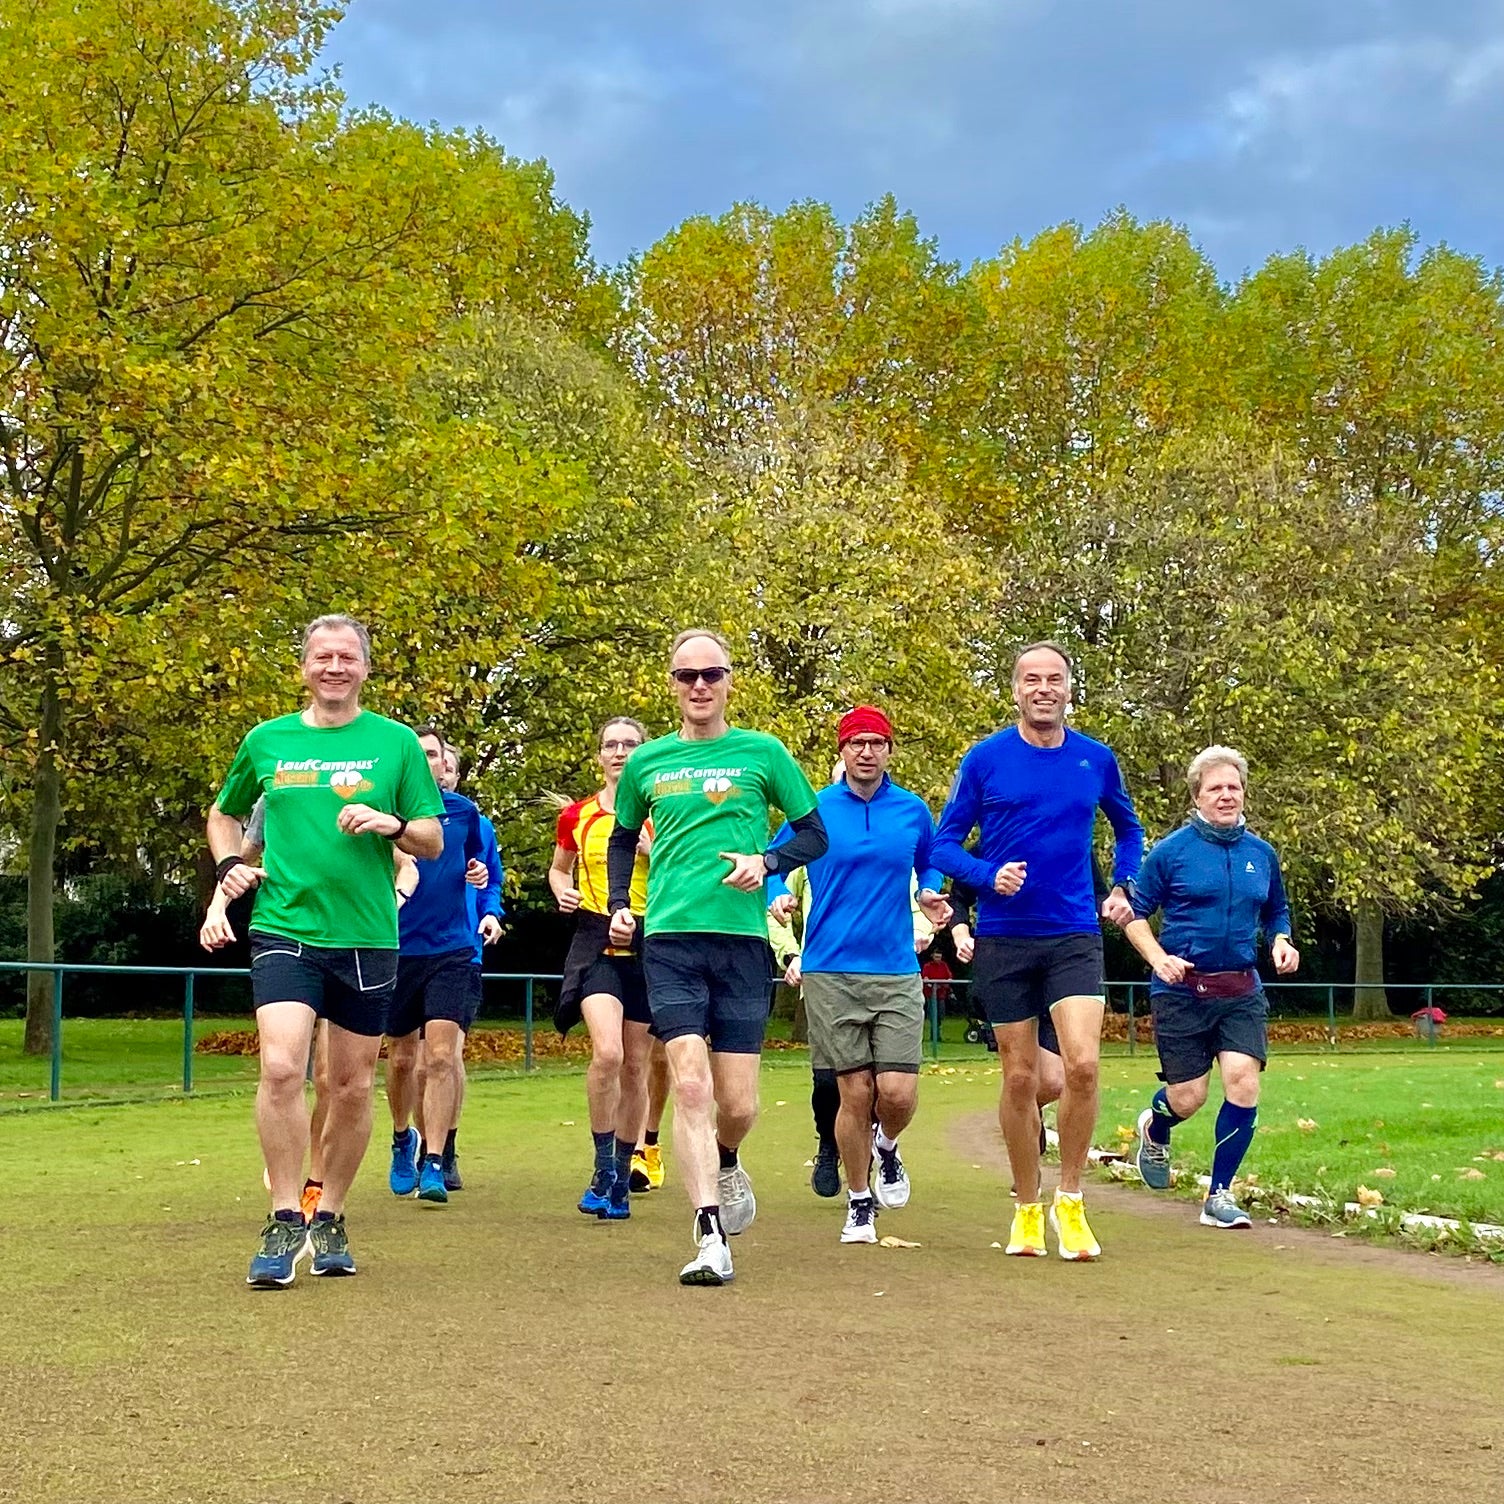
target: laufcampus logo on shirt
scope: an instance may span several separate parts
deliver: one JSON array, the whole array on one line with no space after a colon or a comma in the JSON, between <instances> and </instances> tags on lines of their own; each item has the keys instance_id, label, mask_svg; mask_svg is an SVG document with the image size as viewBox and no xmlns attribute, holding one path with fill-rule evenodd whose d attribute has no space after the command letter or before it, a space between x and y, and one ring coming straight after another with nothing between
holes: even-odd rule
<instances>
[{"instance_id":1,"label":"laufcampus logo on shirt","mask_svg":"<svg viewBox=\"0 0 1504 1504\"><path fill-rule=\"evenodd\" d=\"M359 794L371 792L377 786L366 774L375 768L380 759L329 761L315 759L279 760L274 773L273 788L318 787L325 784L342 799L349 800Z\"/></svg>"},{"instance_id":2,"label":"laufcampus logo on shirt","mask_svg":"<svg viewBox=\"0 0 1504 1504\"><path fill-rule=\"evenodd\" d=\"M737 767L683 768L667 770L654 776L654 798L701 793L714 805L720 805L738 792L736 780L744 775L744 768Z\"/></svg>"}]
</instances>

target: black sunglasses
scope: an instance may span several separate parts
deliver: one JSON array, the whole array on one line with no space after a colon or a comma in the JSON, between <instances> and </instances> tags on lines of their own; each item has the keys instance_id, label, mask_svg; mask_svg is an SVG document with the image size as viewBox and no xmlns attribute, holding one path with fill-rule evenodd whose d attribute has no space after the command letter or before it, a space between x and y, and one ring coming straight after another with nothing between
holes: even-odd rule
<instances>
[{"instance_id":1,"label":"black sunglasses","mask_svg":"<svg viewBox=\"0 0 1504 1504\"><path fill-rule=\"evenodd\" d=\"M698 669L692 668L670 669L670 677L679 684L687 687L691 686L698 680L702 680L708 685L717 685L732 672L727 666L712 666Z\"/></svg>"}]
</instances>

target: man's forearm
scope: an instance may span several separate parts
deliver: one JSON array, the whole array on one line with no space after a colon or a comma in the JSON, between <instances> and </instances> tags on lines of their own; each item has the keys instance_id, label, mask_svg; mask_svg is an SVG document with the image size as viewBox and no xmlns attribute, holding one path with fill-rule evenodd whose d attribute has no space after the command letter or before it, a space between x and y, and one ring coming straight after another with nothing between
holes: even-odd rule
<instances>
[{"instance_id":1,"label":"man's forearm","mask_svg":"<svg viewBox=\"0 0 1504 1504\"><path fill-rule=\"evenodd\" d=\"M206 839L212 856L217 864L228 857L242 855L243 828L240 821L216 807L211 808L206 821Z\"/></svg>"},{"instance_id":2,"label":"man's forearm","mask_svg":"<svg viewBox=\"0 0 1504 1504\"><path fill-rule=\"evenodd\" d=\"M427 860L437 859L443 852L443 833L440 821L432 817L424 817L407 822L401 833L394 838L394 844L401 850L414 857Z\"/></svg>"}]
</instances>

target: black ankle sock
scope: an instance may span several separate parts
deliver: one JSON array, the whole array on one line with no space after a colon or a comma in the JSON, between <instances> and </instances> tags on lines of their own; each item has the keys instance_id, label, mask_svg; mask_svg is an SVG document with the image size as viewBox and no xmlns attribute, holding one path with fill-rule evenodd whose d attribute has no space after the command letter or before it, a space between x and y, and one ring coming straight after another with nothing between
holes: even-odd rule
<instances>
[{"instance_id":1,"label":"black ankle sock","mask_svg":"<svg viewBox=\"0 0 1504 1504\"><path fill-rule=\"evenodd\" d=\"M645 1147L658 1145L659 1139L659 1130L646 1130L644 1134L644 1143Z\"/></svg>"},{"instance_id":2,"label":"black ankle sock","mask_svg":"<svg viewBox=\"0 0 1504 1504\"><path fill-rule=\"evenodd\" d=\"M323 1186L322 1180L307 1178L305 1182L304 1190L315 1188L322 1190Z\"/></svg>"},{"instance_id":3,"label":"black ankle sock","mask_svg":"<svg viewBox=\"0 0 1504 1504\"><path fill-rule=\"evenodd\" d=\"M725 1238L725 1233L720 1220L720 1211L718 1206L708 1206L697 1209L696 1228L697 1236L701 1237L712 1234Z\"/></svg>"},{"instance_id":4,"label":"black ankle sock","mask_svg":"<svg viewBox=\"0 0 1504 1504\"><path fill-rule=\"evenodd\" d=\"M738 1163L738 1154L736 1150L729 1149L718 1141L717 1145L719 1156L719 1169L724 1170L735 1168Z\"/></svg>"},{"instance_id":5,"label":"black ankle sock","mask_svg":"<svg viewBox=\"0 0 1504 1504\"><path fill-rule=\"evenodd\" d=\"M446 1136L444 1148L443 1152L445 1157L452 1159L456 1151L456 1143L457 1129L451 1129Z\"/></svg>"},{"instance_id":6,"label":"black ankle sock","mask_svg":"<svg viewBox=\"0 0 1504 1504\"><path fill-rule=\"evenodd\" d=\"M300 1209L279 1209L273 1214L277 1221L302 1224L304 1220L303 1215Z\"/></svg>"}]
</instances>

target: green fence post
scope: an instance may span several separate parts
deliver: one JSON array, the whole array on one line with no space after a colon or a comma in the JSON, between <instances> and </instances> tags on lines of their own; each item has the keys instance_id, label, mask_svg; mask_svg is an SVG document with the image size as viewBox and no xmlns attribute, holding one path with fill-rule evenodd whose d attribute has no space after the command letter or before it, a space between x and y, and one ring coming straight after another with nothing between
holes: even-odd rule
<instances>
[{"instance_id":1,"label":"green fence post","mask_svg":"<svg viewBox=\"0 0 1504 1504\"><path fill-rule=\"evenodd\" d=\"M929 1016L931 1057L937 1061L940 1054L940 1025L938 989L931 984L925 984L927 1011Z\"/></svg>"},{"instance_id":2,"label":"green fence post","mask_svg":"<svg viewBox=\"0 0 1504 1504\"><path fill-rule=\"evenodd\" d=\"M185 978L183 1013L182 1091L186 1094L191 1094L193 1087L193 1038L194 1016L194 992L195 974L190 971Z\"/></svg>"},{"instance_id":3,"label":"green fence post","mask_svg":"<svg viewBox=\"0 0 1504 1504\"><path fill-rule=\"evenodd\" d=\"M1335 985L1328 983L1327 991L1328 1037L1331 1050L1335 1052L1338 1048L1338 1036L1335 1009Z\"/></svg>"},{"instance_id":4,"label":"green fence post","mask_svg":"<svg viewBox=\"0 0 1504 1504\"><path fill-rule=\"evenodd\" d=\"M534 1068L533 1053L534 982L530 975L526 980L525 989L524 1070L529 1073Z\"/></svg>"},{"instance_id":5,"label":"green fence post","mask_svg":"<svg viewBox=\"0 0 1504 1504\"><path fill-rule=\"evenodd\" d=\"M1427 1024L1428 1045L1435 1046L1438 1040L1439 1028L1432 1010L1432 985L1426 984L1424 997L1425 1017Z\"/></svg>"},{"instance_id":6,"label":"green fence post","mask_svg":"<svg viewBox=\"0 0 1504 1504\"><path fill-rule=\"evenodd\" d=\"M1131 982L1127 984L1128 996L1128 1012L1127 1033L1128 1055L1133 1056L1136 1052L1136 1019L1135 1008L1136 984Z\"/></svg>"},{"instance_id":7,"label":"green fence post","mask_svg":"<svg viewBox=\"0 0 1504 1504\"><path fill-rule=\"evenodd\" d=\"M54 1102L60 1100L62 1055L62 1012L63 970L60 966L53 971L54 982L52 1006L51 1035L50 1100Z\"/></svg>"}]
</instances>

